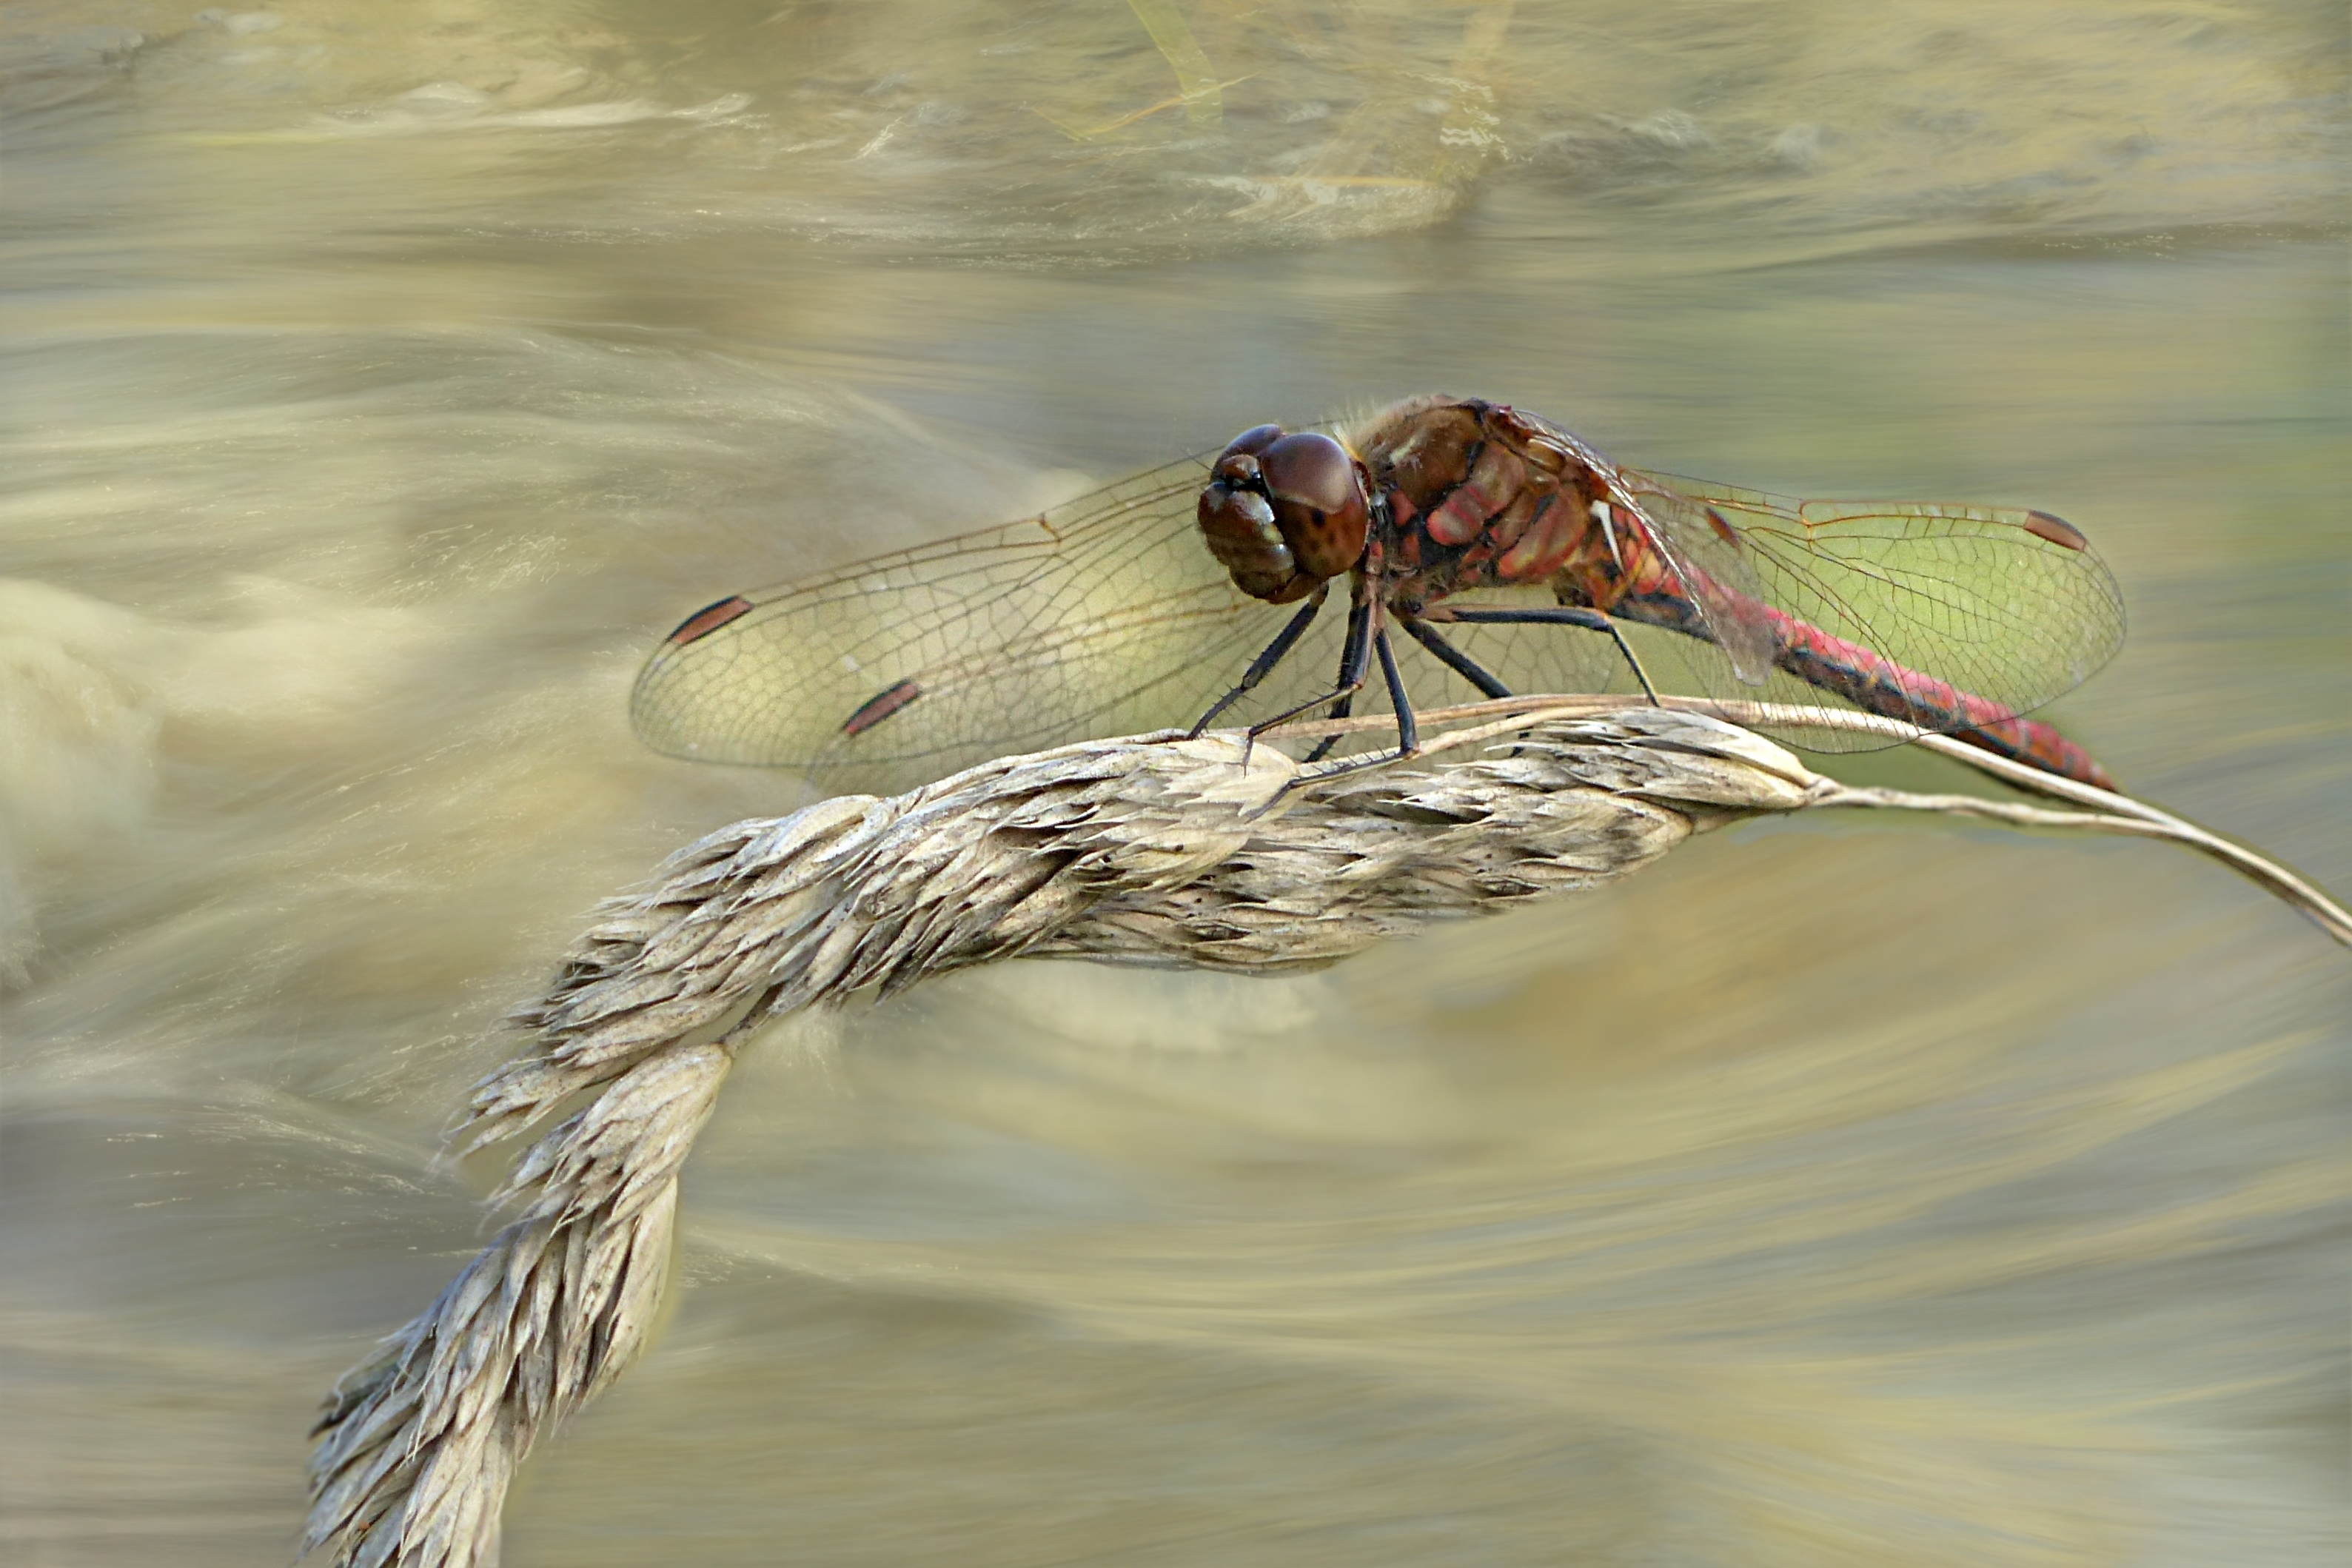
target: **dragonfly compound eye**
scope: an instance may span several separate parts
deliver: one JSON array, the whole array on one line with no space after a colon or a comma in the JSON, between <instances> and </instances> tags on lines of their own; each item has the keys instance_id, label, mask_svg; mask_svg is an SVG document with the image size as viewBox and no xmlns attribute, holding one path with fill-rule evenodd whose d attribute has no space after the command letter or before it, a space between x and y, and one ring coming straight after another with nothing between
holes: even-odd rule
<instances>
[{"instance_id":1,"label":"dragonfly compound eye","mask_svg":"<svg viewBox=\"0 0 2352 1568\"><path fill-rule=\"evenodd\" d=\"M1363 480L1355 459L1338 441L1318 433L1300 432L1276 439L1255 455L1275 520L1299 571L1320 581L1349 571L1362 558L1367 542L1369 510Z\"/></svg>"},{"instance_id":2,"label":"dragonfly compound eye","mask_svg":"<svg viewBox=\"0 0 2352 1568\"><path fill-rule=\"evenodd\" d=\"M1210 551L1244 593L1274 604L1301 599L1319 582L1349 570L1362 556L1367 538L1369 510L1358 466L1344 447L1328 437L1313 433L1285 434L1278 426L1265 425L1243 432L1222 452L1198 500L1198 521Z\"/></svg>"},{"instance_id":3,"label":"dragonfly compound eye","mask_svg":"<svg viewBox=\"0 0 2352 1568\"><path fill-rule=\"evenodd\" d=\"M1301 572L1264 496L1213 479L1201 491L1201 531L1218 564L1233 574L1234 585L1253 598L1281 605L1304 597L1321 579Z\"/></svg>"},{"instance_id":4,"label":"dragonfly compound eye","mask_svg":"<svg viewBox=\"0 0 2352 1568\"><path fill-rule=\"evenodd\" d=\"M1265 481L1258 476L1257 462L1248 453L1227 450L1200 493L1201 534L1219 564L1233 574L1234 585L1251 597L1284 605L1315 587L1315 579L1301 574L1274 520L1274 507L1265 500Z\"/></svg>"},{"instance_id":5,"label":"dragonfly compound eye","mask_svg":"<svg viewBox=\"0 0 2352 1568\"><path fill-rule=\"evenodd\" d=\"M1229 443L1220 459L1246 454L1254 457L1281 438L1285 433L1278 424L1264 424L1250 428L1238 435Z\"/></svg>"}]
</instances>

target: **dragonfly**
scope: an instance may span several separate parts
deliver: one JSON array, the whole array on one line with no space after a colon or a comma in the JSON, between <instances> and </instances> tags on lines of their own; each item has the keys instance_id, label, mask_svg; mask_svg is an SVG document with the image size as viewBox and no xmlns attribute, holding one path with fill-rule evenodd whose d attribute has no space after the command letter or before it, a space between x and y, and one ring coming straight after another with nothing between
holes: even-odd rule
<instances>
[{"instance_id":1,"label":"dragonfly","mask_svg":"<svg viewBox=\"0 0 2352 1568\"><path fill-rule=\"evenodd\" d=\"M1254 426L1223 447L1142 473L1032 517L709 604L671 631L645 666L632 692L633 726L651 749L675 757L799 769L826 789L893 789L1003 755L1108 734L1241 721L1255 733L1301 715L1349 716L1360 698L1386 705L1396 731L1357 764L1413 753L1417 710L1462 696L1592 691L1629 680L1649 698L1686 684L1702 696L1875 712L2101 788L2114 782L2087 752L2029 712L2085 680L2121 646L2125 614L2116 584L2078 528L2044 510L1927 502L1802 500L1618 465L1540 415L1488 400L1433 394L1395 404L1352 427ZM1880 732L1792 727L1781 737L1813 751L1899 744Z\"/></svg>"}]
</instances>

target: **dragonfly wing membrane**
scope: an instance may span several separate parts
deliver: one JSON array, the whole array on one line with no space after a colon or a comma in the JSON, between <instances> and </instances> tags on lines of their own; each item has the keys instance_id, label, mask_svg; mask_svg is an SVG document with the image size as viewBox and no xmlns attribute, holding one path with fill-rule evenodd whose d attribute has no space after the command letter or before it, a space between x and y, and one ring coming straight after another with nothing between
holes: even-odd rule
<instances>
[{"instance_id":1,"label":"dragonfly wing membrane","mask_svg":"<svg viewBox=\"0 0 2352 1568\"><path fill-rule=\"evenodd\" d=\"M663 644L641 673L632 697L633 724L648 746L674 757L799 769L828 790L898 789L993 758L1109 734L1184 725L1222 697L1293 612L1244 596L1201 542L1193 516L1207 462L1194 458L1139 475L1036 517L851 566L824 578L739 595L697 613ZM1335 605L1258 689L1218 721L1235 725L1307 700L1331 687L1345 611Z\"/></svg>"},{"instance_id":2,"label":"dragonfly wing membrane","mask_svg":"<svg viewBox=\"0 0 2352 1568\"><path fill-rule=\"evenodd\" d=\"M1697 607L1710 637L1728 661L1740 685L1762 687L1772 676L1778 637L1767 610L1769 595L1744 535L1713 505L1633 469L1620 472L1652 528L1651 540Z\"/></svg>"},{"instance_id":3,"label":"dragonfly wing membrane","mask_svg":"<svg viewBox=\"0 0 2352 1568\"><path fill-rule=\"evenodd\" d=\"M1163 682L1250 607L1192 537L1193 504L1205 465L1189 458L1146 473L1029 519L861 563L809 583L786 584L719 602L684 623L645 666L632 695L632 720L642 740L666 755L738 763L836 770L849 764L902 774L947 771L1000 752L1073 739L1134 694Z\"/></svg>"},{"instance_id":4,"label":"dragonfly wing membrane","mask_svg":"<svg viewBox=\"0 0 2352 1568\"><path fill-rule=\"evenodd\" d=\"M1859 650L1885 685L1899 689L1928 728L1965 728L1950 700L1955 689L2015 715L2027 713L2077 686L2114 656L2125 634L2121 595L2111 574L2077 530L2052 515L2026 510L1908 501L1795 500L1697 479L1643 476L1721 518L1740 537L1764 600L1817 634L1820 647ZM1775 699L1819 700L1819 693L1780 676L1773 683Z\"/></svg>"}]
</instances>

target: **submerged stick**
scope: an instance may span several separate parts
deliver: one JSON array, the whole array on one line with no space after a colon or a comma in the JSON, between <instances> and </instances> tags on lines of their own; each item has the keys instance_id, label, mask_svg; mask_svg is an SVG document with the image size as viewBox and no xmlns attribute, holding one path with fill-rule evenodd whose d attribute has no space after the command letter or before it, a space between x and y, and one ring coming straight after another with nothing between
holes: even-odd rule
<instances>
[{"instance_id":1,"label":"submerged stick","mask_svg":"<svg viewBox=\"0 0 2352 1568\"><path fill-rule=\"evenodd\" d=\"M1326 963L1433 921L1484 913L1627 875L1698 831L1748 816L1838 805L1937 810L2007 822L2164 837L2219 854L2352 944L2352 916L2282 868L2177 820L2095 789L2078 811L1846 788L1758 735L1679 705L1625 709L1621 699L1532 699L1424 714L1459 721L1411 763L1318 780L1269 746L1248 751L1235 733L1106 741L992 763L897 797L837 797L783 819L739 822L679 852L646 889L604 903L545 995L513 1015L530 1037L523 1051L478 1086L452 1142L464 1153L519 1136L582 1104L530 1145L491 1203L514 1216L428 1309L340 1381L318 1426L304 1554L326 1547L347 1568L484 1568L495 1561L508 1480L534 1441L609 1384L642 1347L667 1269L679 1172L741 1042L778 1016L1001 958L1056 954L1264 973ZM1759 722L1806 722L1809 710L1745 715ZM1959 747L1979 767L2000 759Z\"/></svg>"}]
</instances>

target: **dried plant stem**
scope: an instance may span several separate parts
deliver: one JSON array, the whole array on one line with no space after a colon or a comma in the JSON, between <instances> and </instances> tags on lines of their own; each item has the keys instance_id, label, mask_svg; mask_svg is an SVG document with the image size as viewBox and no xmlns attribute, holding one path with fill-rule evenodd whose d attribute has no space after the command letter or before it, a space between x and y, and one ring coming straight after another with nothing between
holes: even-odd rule
<instances>
[{"instance_id":1,"label":"dried plant stem","mask_svg":"<svg viewBox=\"0 0 2352 1568\"><path fill-rule=\"evenodd\" d=\"M340 1562L354 1563L495 1563L502 1499L511 1471L538 1433L593 1397L640 1349L667 1269L679 1169L711 1110L732 1058L723 1047L709 1044L667 1048L643 1060L533 1148L499 1194L523 1209L424 1312L341 1381L328 1401L312 1468L314 1504L301 1554L341 1536Z\"/></svg>"},{"instance_id":2,"label":"dried plant stem","mask_svg":"<svg viewBox=\"0 0 2352 1568\"><path fill-rule=\"evenodd\" d=\"M2022 827L2054 828L2157 838L2182 845L2221 863L2298 910L2337 942L2352 945L2352 914L2322 889L2278 862L2148 803L2070 779L1896 720L1859 712L1666 696L1661 705L1674 711L1701 714L1747 727L1857 731L1918 746L1968 765L2021 789L2084 805L2085 812L2060 813L1966 795L1855 788L1817 777L1808 806L1924 810L1975 817ZM1502 715L1448 733L1436 744L1448 747L1484 740L1553 714L1580 714L1621 706L1622 698L1507 698L1432 711L1422 718L1440 722ZM1305 735L1387 727L1389 720L1376 719L1290 726L1279 733Z\"/></svg>"},{"instance_id":3,"label":"dried plant stem","mask_svg":"<svg viewBox=\"0 0 2352 1568\"><path fill-rule=\"evenodd\" d=\"M989 763L898 797L837 797L784 819L740 822L673 856L647 888L604 904L545 995L516 1013L527 1047L478 1087L454 1142L467 1152L546 1125L492 1202L515 1216L429 1308L338 1384L319 1427L305 1552L328 1547L350 1568L482 1568L494 1562L507 1481L535 1440L608 1384L642 1346L667 1270L679 1172L742 1040L777 1016L1000 958L1054 953L1264 973L1330 962L1397 933L1626 875L1701 829L1746 816L1837 805L1933 811L2009 823L2165 837L2224 859L2352 944L2352 916L2287 870L2149 806L2037 773L2019 781L2081 809L1849 787L1813 773L1780 747L1725 720L1791 727L1832 721L1814 710L1682 702L1627 709L1622 698L1510 699L1424 714L1425 754L1401 764L1325 778L1234 733L1104 741ZM1951 753L2003 777L2018 764L1957 744ZM1294 726L1300 734L1372 728L1378 720Z\"/></svg>"}]
</instances>

